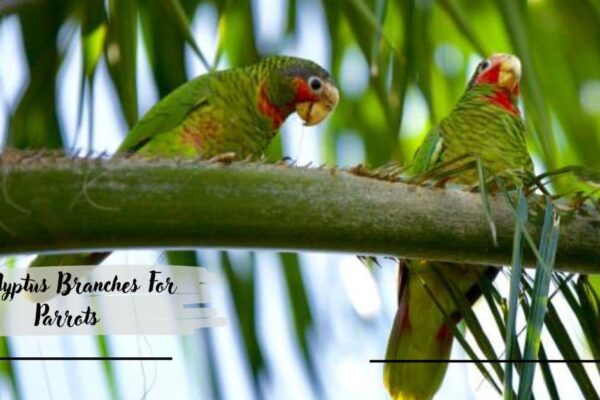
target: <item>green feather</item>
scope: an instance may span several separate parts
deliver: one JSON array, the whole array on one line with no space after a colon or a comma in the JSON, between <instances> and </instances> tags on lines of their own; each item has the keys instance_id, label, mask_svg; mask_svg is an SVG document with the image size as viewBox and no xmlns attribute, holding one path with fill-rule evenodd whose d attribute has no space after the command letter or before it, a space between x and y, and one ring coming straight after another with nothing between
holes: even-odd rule
<instances>
[{"instance_id":1,"label":"green feather","mask_svg":"<svg viewBox=\"0 0 600 400\"><path fill-rule=\"evenodd\" d=\"M496 87L481 84L469 87L452 112L430 131L417 151L412 163L405 171L409 177L423 175L436 168L442 168L436 174L456 169L457 165L452 165L454 160L479 159L483 167L491 174L509 174L515 184L520 184L526 178L533 176L533 164L527 150L525 136L525 127L520 116L490 101ZM446 319L431 299L431 292L447 315L457 315L457 308L434 270L434 263L425 260L413 261L409 270L406 266L406 261L400 260L399 304L388 342L386 358L395 360L436 359L449 359L452 342L452 331L444 326ZM384 367L384 383L393 399L416 400L431 399L440 387L448 364L442 363L386 363ZM441 272L445 281L450 282L468 297L469 303L473 303L481 295L475 285L486 269L471 265L435 263L436 268ZM468 185L476 185L479 181L477 170L473 168L451 177L452 181ZM447 328L449 340L439 340L444 337Z\"/></svg>"},{"instance_id":2,"label":"green feather","mask_svg":"<svg viewBox=\"0 0 600 400\"><path fill-rule=\"evenodd\" d=\"M480 159L484 168L489 172L496 174L509 171L521 176L525 173L533 174L533 164L526 147L525 127L521 117L491 102L488 97L495 91L491 85L477 85L466 92L450 115L441 121L440 125L441 135L444 146L443 156L438 162L451 160L466 154ZM477 173L474 169L471 173L462 175L458 178L460 182L467 184L474 184L478 182Z\"/></svg>"},{"instance_id":3,"label":"green feather","mask_svg":"<svg viewBox=\"0 0 600 400\"><path fill-rule=\"evenodd\" d=\"M436 165L440 158L444 146L441 138L439 125L431 129L416 152L413 161L406 171L407 175L419 175L425 173Z\"/></svg>"}]
</instances>

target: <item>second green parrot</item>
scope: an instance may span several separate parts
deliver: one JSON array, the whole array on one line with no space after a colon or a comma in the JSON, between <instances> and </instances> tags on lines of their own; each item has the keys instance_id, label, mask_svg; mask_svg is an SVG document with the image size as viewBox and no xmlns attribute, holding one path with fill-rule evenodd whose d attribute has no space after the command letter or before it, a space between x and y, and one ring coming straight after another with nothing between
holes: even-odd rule
<instances>
[{"instance_id":1,"label":"second green parrot","mask_svg":"<svg viewBox=\"0 0 600 400\"><path fill-rule=\"evenodd\" d=\"M478 65L463 95L451 113L429 132L407 170L408 176L420 176L434 168L449 169L456 168L452 161L464 159L478 159L486 174L507 176L511 185L520 185L533 175L533 165L526 146L525 127L518 108L519 82L521 75L521 64L517 57L507 54L495 54ZM416 400L431 399L439 389L446 371L454 334L424 286L424 282L438 301L455 323L462 319L442 280L449 281L464 294L469 304L473 304L481 294L476 282L485 273L492 279L497 273L497 268L417 260L399 260L398 306L388 342L386 360L441 360L441 362L407 363L398 362L386 363L384 367L384 384L393 399ZM479 181L477 169L471 169L446 178L465 185L477 185Z\"/></svg>"}]
</instances>

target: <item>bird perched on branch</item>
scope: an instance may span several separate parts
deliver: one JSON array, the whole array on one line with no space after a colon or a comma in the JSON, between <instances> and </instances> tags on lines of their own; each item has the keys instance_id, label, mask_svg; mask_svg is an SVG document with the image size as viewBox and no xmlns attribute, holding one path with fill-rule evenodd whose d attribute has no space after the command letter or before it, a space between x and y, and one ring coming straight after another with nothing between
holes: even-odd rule
<instances>
[{"instance_id":1,"label":"bird perched on branch","mask_svg":"<svg viewBox=\"0 0 600 400\"><path fill-rule=\"evenodd\" d=\"M495 54L479 63L463 95L451 113L430 131L417 151L414 160L405 171L407 176L417 177L434 170L446 180L473 186L479 184L478 168L461 168L473 160L479 163L483 171L489 176L502 175L512 187L521 185L533 175L533 165L526 146L525 127L518 108L519 84L521 73L521 63L516 56L508 54ZM485 273L492 279L498 273L497 268L419 260L399 260L398 295L398 306L388 342L386 360L441 360L441 362L407 363L386 363L384 367L384 383L393 399L419 400L431 399L440 387L446 371L454 334L449 323L453 324L461 320L461 314L447 287L448 283L464 295L467 304L473 304L482 294L477 282Z\"/></svg>"},{"instance_id":2,"label":"bird perched on branch","mask_svg":"<svg viewBox=\"0 0 600 400\"><path fill-rule=\"evenodd\" d=\"M256 159L262 156L283 123L295 111L308 126L318 124L332 112L339 100L339 92L328 72L312 61L288 56L273 56L247 67L207 73L180 86L151 108L126 136L119 148L118 153L166 158L195 158L208 159L226 156L227 160L252 158ZM31 266L92 265L101 263L110 253L99 252L83 254L65 254L38 256Z\"/></svg>"},{"instance_id":3,"label":"bird perched on branch","mask_svg":"<svg viewBox=\"0 0 600 400\"><path fill-rule=\"evenodd\" d=\"M235 153L238 159L260 157L288 116L295 112L310 126L320 123L335 107L339 99L339 93L328 72L311 61L287 56L274 56L248 67L209 73L196 78L184 84L156 104L132 129L119 147L119 152L123 152L164 157L190 157L207 159L226 153Z\"/></svg>"}]
</instances>

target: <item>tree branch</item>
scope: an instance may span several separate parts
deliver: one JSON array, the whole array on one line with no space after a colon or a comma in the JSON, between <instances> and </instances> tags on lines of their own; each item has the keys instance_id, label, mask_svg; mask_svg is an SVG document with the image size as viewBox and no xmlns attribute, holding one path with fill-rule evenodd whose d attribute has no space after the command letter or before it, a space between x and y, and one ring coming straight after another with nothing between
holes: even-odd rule
<instances>
[{"instance_id":1,"label":"tree branch","mask_svg":"<svg viewBox=\"0 0 600 400\"><path fill-rule=\"evenodd\" d=\"M245 163L226 165L195 161L115 159L72 159L54 154L8 152L1 157L2 189L0 196L0 254L7 254L143 247L181 248L204 247L234 247L300 250L339 251L363 254L401 255L406 257L500 265L510 263L514 219L512 211L500 196L490 199L498 234L499 246L494 248L478 194L386 182L357 176L336 169L315 169ZM595 211L589 215L563 219L557 259L557 269L582 272L600 272L600 217ZM539 236L541 221L532 221L528 229L535 239ZM528 253L525 260L530 265L535 264L532 255Z\"/></svg>"}]
</instances>

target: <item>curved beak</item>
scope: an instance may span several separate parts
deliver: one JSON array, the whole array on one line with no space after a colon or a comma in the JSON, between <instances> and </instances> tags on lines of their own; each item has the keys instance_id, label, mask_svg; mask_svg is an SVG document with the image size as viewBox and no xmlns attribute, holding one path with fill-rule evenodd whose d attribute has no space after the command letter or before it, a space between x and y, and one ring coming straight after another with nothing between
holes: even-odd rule
<instances>
[{"instance_id":1,"label":"curved beak","mask_svg":"<svg viewBox=\"0 0 600 400\"><path fill-rule=\"evenodd\" d=\"M498 85L512 92L517 87L521 77L521 63L518 57L511 55L505 54L500 62L500 70L498 80Z\"/></svg>"},{"instance_id":2,"label":"curved beak","mask_svg":"<svg viewBox=\"0 0 600 400\"><path fill-rule=\"evenodd\" d=\"M314 102L304 102L296 104L296 111L303 121L305 126L310 126L318 124L328 116L338 103L339 99L339 90L330 82L325 82L321 96L319 100Z\"/></svg>"}]
</instances>

